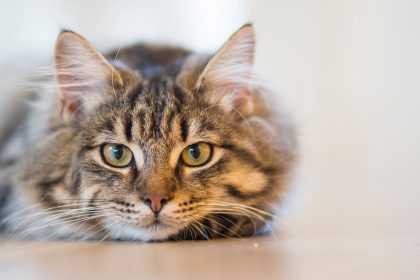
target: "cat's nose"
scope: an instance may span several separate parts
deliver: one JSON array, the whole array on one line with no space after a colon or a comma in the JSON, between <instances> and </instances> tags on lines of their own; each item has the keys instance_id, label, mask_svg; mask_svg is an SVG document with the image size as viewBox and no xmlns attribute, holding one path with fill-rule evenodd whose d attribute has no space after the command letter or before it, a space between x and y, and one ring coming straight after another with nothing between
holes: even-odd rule
<instances>
[{"instance_id":1,"label":"cat's nose","mask_svg":"<svg viewBox=\"0 0 420 280\"><path fill-rule=\"evenodd\" d=\"M148 205L155 214L158 214L164 206L165 205L167 204L170 199L171 198L167 196L151 195L148 195L144 196L140 199L147 205Z\"/></svg>"}]
</instances>

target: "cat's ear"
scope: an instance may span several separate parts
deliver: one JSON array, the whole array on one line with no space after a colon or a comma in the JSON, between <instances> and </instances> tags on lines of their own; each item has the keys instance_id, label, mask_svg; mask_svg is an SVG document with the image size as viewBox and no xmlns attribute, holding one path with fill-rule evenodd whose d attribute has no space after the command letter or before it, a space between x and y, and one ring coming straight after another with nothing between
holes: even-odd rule
<instances>
[{"instance_id":1,"label":"cat's ear","mask_svg":"<svg viewBox=\"0 0 420 280\"><path fill-rule=\"evenodd\" d=\"M253 71L253 67L255 48L255 32L252 24L247 24L242 27L230 37L226 43L222 46L210 60L199 77L196 87L208 93L207 97L211 103L218 104L231 112L239 112L244 116L252 114L254 107L252 95Z\"/></svg>"},{"instance_id":2,"label":"cat's ear","mask_svg":"<svg viewBox=\"0 0 420 280\"><path fill-rule=\"evenodd\" d=\"M81 36L71 31L63 31L59 36L57 40L55 52L55 68L61 103L61 112L64 119L79 118L85 115L98 104L104 94L115 88L121 88L123 81L119 72L97 51Z\"/></svg>"}]
</instances>

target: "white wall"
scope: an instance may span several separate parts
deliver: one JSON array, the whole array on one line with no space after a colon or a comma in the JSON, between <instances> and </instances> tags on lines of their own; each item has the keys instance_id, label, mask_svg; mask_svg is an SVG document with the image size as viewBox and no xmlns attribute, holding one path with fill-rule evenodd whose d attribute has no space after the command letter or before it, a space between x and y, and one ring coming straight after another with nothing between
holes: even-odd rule
<instances>
[{"instance_id":1,"label":"white wall","mask_svg":"<svg viewBox=\"0 0 420 280\"><path fill-rule=\"evenodd\" d=\"M303 157L302 168L301 192L305 198L304 208L290 224L293 229L303 235L356 235L419 234L420 227L420 150L417 146L420 141L420 32L420 2L416 1L281 1L271 2L272 6L256 6L257 22L265 25L261 33L269 51L262 51L262 58L278 77L284 79L290 90L289 94L300 125ZM269 58L276 49L281 51L274 61Z\"/></svg>"},{"instance_id":2,"label":"white wall","mask_svg":"<svg viewBox=\"0 0 420 280\"><path fill-rule=\"evenodd\" d=\"M142 0L138 1L126 0L92 0L88 1L78 0L71 1L55 0L25 1L19 0L15 1L2 1L0 12L2 41L0 58L9 60L11 55L24 56L36 54L45 56L50 54L57 34L61 28L71 29L82 34L94 43L104 48L141 40L154 41L161 41L186 45L199 50L211 50L217 48L222 41L235 29L249 19L248 2L239 0L229 1L218 0L212 1L164 1L160 0L154 1Z\"/></svg>"}]
</instances>

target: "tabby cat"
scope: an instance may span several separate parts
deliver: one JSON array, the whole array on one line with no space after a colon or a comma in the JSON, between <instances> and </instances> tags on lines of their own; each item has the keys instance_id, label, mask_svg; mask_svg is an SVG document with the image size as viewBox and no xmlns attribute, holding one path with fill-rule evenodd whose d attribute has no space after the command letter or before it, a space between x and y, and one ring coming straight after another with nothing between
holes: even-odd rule
<instances>
[{"instance_id":1,"label":"tabby cat","mask_svg":"<svg viewBox=\"0 0 420 280\"><path fill-rule=\"evenodd\" d=\"M198 239L251 236L260 233L273 218L278 204L283 202L296 159L296 144L293 127L281 110L268 97L268 92L253 71L255 40L254 28L249 23L241 28L212 56L196 54L184 49L160 45L140 44L114 51L105 56L96 51L82 36L70 31L63 31L58 37L55 51L54 78L42 83L33 105L28 107L22 124L15 124L15 131L2 146L0 161L0 218L2 231L12 239L24 239L140 240L144 241Z\"/></svg>"}]
</instances>

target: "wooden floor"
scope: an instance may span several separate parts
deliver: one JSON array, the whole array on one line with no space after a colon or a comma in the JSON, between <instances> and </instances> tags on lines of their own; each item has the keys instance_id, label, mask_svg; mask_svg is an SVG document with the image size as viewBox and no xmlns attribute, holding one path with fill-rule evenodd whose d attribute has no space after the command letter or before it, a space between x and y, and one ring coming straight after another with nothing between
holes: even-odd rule
<instances>
[{"instance_id":1,"label":"wooden floor","mask_svg":"<svg viewBox=\"0 0 420 280\"><path fill-rule=\"evenodd\" d=\"M302 279L420 279L420 237L408 238L320 239L295 239L284 236L266 236L251 239L190 242L148 243L105 243L101 244L85 243L23 243L3 245L0 249L0 279L78 279L195 279Z\"/></svg>"}]
</instances>

